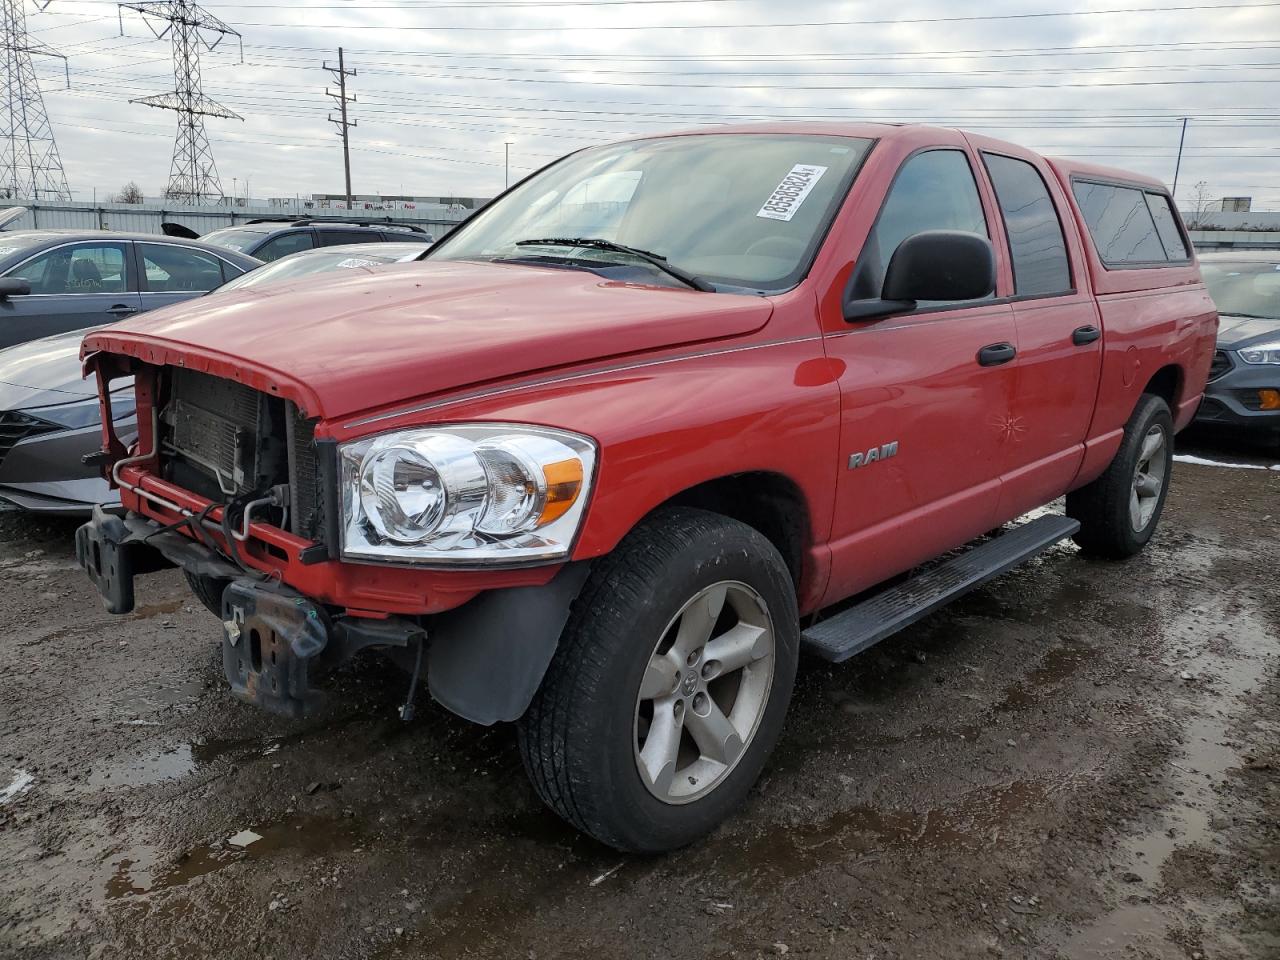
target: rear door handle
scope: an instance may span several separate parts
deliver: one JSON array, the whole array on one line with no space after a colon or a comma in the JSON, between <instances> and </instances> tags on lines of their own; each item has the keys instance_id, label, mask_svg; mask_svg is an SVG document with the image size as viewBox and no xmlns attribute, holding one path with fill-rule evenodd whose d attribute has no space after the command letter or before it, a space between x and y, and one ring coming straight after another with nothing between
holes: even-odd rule
<instances>
[{"instance_id":1,"label":"rear door handle","mask_svg":"<svg viewBox=\"0 0 1280 960\"><path fill-rule=\"evenodd\" d=\"M1014 359L1016 355L1016 349L1011 343L1002 342L985 346L978 351L977 358L979 364L983 366L992 366L1004 364Z\"/></svg>"},{"instance_id":2,"label":"rear door handle","mask_svg":"<svg viewBox=\"0 0 1280 960\"><path fill-rule=\"evenodd\" d=\"M125 304L117 304L108 308L107 312L111 313L119 317L127 316L139 312L138 308Z\"/></svg>"},{"instance_id":3,"label":"rear door handle","mask_svg":"<svg viewBox=\"0 0 1280 960\"><path fill-rule=\"evenodd\" d=\"M1085 345L1095 342L1101 337L1101 333L1100 329L1092 325L1086 325L1073 330L1072 339L1073 344L1078 346Z\"/></svg>"}]
</instances>

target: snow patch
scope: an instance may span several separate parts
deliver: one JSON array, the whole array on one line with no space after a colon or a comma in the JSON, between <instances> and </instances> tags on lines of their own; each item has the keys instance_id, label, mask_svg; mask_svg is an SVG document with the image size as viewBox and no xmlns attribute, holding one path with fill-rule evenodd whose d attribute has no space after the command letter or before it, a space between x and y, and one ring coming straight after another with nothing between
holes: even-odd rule
<instances>
[{"instance_id":1,"label":"snow patch","mask_svg":"<svg viewBox=\"0 0 1280 960\"><path fill-rule=\"evenodd\" d=\"M1172 459L1176 462L1205 466L1239 469L1248 469L1280 472L1280 464L1269 465L1217 461L1186 454L1176 454Z\"/></svg>"},{"instance_id":2,"label":"snow patch","mask_svg":"<svg viewBox=\"0 0 1280 960\"><path fill-rule=\"evenodd\" d=\"M35 781L34 776L28 772L20 769L15 771L15 776L8 786L0 791L0 805L7 804L31 788Z\"/></svg>"}]
</instances>

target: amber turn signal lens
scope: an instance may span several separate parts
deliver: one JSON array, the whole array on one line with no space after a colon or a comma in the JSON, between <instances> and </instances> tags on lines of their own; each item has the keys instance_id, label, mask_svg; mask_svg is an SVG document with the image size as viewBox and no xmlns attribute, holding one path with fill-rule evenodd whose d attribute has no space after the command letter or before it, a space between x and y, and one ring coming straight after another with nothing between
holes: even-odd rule
<instances>
[{"instance_id":1,"label":"amber turn signal lens","mask_svg":"<svg viewBox=\"0 0 1280 960\"><path fill-rule=\"evenodd\" d=\"M544 465L543 470L547 488L545 504L538 521L539 526L552 522L562 516L572 507L581 491L583 483L583 472L581 460L576 459L568 459Z\"/></svg>"},{"instance_id":2,"label":"amber turn signal lens","mask_svg":"<svg viewBox=\"0 0 1280 960\"><path fill-rule=\"evenodd\" d=\"M1268 389L1259 389L1258 396L1261 410L1280 410L1280 389Z\"/></svg>"}]
</instances>

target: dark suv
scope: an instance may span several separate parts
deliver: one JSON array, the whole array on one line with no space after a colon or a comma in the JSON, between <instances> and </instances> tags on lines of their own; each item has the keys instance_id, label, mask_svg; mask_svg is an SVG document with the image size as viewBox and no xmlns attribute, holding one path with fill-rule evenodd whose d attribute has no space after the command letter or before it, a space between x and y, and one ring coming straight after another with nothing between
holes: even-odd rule
<instances>
[{"instance_id":1,"label":"dark suv","mask_svg":"<svg viewBox=\"0 0 1280 960\"><path fill-rule=\"evenodd\" d=\"M410 224L381 224L377 225L304 219L272 220L261 219L213 231L201 237L202 241L235 250L266 262L273 261L287 255L317 247L364 243L420 240L427 245L434 239L419 226Z\"/></svg>"}]
</instances>

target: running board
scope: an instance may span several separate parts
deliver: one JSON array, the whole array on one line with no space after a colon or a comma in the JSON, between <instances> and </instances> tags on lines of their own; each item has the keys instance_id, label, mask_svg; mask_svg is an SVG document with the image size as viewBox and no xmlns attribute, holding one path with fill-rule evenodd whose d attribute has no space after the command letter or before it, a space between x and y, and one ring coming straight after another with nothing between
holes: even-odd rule
<instances>
[{"instance_id":1,"label":"running board","mask_svg":"<svg viewBox=\"0 0 1280 960\"><path fill-rule=\"evenodd\" d=\"M1060 515L1045 515L1020 525L930 569L925 573L882 591L850 608L803 630L801 640L804 648L828 661L840 662L859 653L948 603L1042 552L1054 544L1074 534L1079 528L1079 521Z\"/></svg>"}]
</instances>

